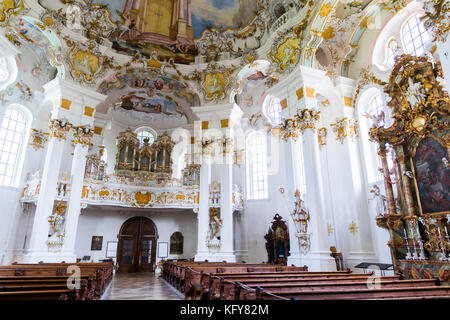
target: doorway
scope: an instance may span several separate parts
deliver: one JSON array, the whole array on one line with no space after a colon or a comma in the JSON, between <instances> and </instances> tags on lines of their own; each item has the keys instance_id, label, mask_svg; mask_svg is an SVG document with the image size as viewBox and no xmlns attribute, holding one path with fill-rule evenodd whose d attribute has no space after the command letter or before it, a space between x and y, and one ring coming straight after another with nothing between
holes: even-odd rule
<instances>
[{"instance_id":1,"label":"doorway","mask_svg":"<svg viewBox=\"0 0 450 320\"><path fill-rule=\"evenodd\" d=\"M124 273L143 272L155 272L156 264L156 245L158 237L156 226L151 219L144 217L133 217L124 222L120 230L119 237L117 258L118 272Z\"/></svg>"}]
</instances>

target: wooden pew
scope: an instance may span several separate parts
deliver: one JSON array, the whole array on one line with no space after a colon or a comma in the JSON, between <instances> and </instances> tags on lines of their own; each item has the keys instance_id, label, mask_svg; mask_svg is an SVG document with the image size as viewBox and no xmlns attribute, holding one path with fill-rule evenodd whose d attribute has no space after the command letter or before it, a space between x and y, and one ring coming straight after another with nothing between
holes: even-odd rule
<instances>
[{"instance_id":1,"label":"wooden pew","mask_svg":"<svg viewBox=\"0 0 450 320\"><path fill-rule=\"evenodd\" d=\"M50 263L28 264L20 264L16 263L10 266L0 266L0 299L27 299L27 294L33 299L53 299L58 291L63 291L57 298L61 298L82 300L96 298L100 298L109 283L112 279L114 266L112 262L105 262L103 263ZM72 284L72 274L68 274L68 267L74 265L80 268L80 289L68 289L68 281ZM47 294L38 294L39 291L47 292ZM18 293L23 291L23 295Z\"/></svg>"}]
</instances>

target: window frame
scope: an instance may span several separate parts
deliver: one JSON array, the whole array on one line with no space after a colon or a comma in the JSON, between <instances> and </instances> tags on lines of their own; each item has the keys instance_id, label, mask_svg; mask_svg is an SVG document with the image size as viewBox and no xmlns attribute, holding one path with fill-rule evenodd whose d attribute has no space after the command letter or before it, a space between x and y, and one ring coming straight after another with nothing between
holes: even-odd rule
<instances>
[{"instance_id":1,"label":"window frame","mask_svg":"<svg viewBox=\"0 0 450 320\"><path fill-rule=\"evenodd\" d=\"M32 115L30 111L25 106L18 104L10 104L0 111L0 131L3 127L3 123L7 110L12 110L19 113L23 116L24 126L20 140L18 143L18 148L15 161L13 167L14 167L13 172L11 176L11 184L5 184L1 183L0 188L14 189L18 189L21 181L20 179L23 172L24 162L30 134ZM2 153L0 151L0 156Z\"/></svg>"},{"instance_id":2,"label":"window frame","mask_svg":"<svg viewBox=\"0 0 450 320\"><path fill-rule=\"evenodd\" d=\"M422 21L420 21L420 17L419 13L415 12L407 17L405 19L402 23L399 32L401 43L402 53L417 56L423 55L426 50L426 45L432 40ZM413 36L411 31L413 28L408 30L411 36L411 43L413 44L414 48L413 52L408 52L407 47L405 40L405 28L408 27L409 29L409 22L414 19L417 23L415 26L419 28L419 32L421 25L425 31L421 33L413 39L412 38ZM414 44L414 40L420 37L420 41L421 40L423 51L420 55L416 53L417 49ZM423 33L428 35L428 41L424 42L422 37Z\"/></svg>"},{"instance_id":3,"label":"window frame","mask_svg":"<svg viewBox=\"0 0 450 320\"><path fill-rule=\"evenodd\" d=\"M247 186L246 199L252 201L265 200L269 200L269 182L267 154L268 152L267 139L267 135L260 131L252 131L247 135L246 142L246 184ZM252 140L261 138L263 142L262 144L255 144L262 146L262 150L251 154ZM264 189L257 188L255 189L255 183L258 185L262 183ZM259 175L262 175L262 180L260 176L255 182L255 177ZM254 167L261 167L256 169L256 172ZM255 157L257 161L255 165ZM262 192L262 195L258 194Z\"/></svg>"},{"instance_id":4,"label":"window frame","mask_svg":"<svg viewBox=\"0 0 450 320\"><path fill-rule=\"evenodd\" d=\"M139 139L139 133L143 131L146 131L153 135L154 139L152 143L149 145L152 145L157 138L157 134L155 130L153 128L146 126L143 126L136 128L134 131ZM139 140L140 144L139 147L142 147L143 145L143 140L142 142Z\"/></svg>"},{"instance_id":5,"label":"window frame","mask_svg":"<svg viewBox=\"0 0 450 320\"><path fill-rule=\"evenodd\" d=\"M277 127L281 125L283 121L283 109L281 105L281 100L275 96L272 95L268 95L265 99L263 103L263 111L264 115L268 121L272 126ZM278 115L276 113L271 111L273 105L276 104L279 106Z\"/></svg>"}]
</instances>

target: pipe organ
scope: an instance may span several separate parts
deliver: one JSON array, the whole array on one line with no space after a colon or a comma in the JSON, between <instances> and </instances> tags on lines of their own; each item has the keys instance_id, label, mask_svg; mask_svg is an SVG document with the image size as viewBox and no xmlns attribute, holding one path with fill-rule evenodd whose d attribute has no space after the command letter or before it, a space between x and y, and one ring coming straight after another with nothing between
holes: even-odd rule
<instances>
[{"instance_id":1,"label":"pipe organ","mask_svg":"<svg viewBox=\"0 0 450 320\"><path fill-rule=\"evenodd\" d=\"M138 178L142 180L151 180L159 182L170 180L172 175L172 160L171 156L173 148L175 144L166 132L160 136L150 146L148 138L144 138L142 146L135 132L128 128L127 131L120 133L117 139L117 149L115 171L115 175L130 178Z\"/></svg>"}]
</instances>

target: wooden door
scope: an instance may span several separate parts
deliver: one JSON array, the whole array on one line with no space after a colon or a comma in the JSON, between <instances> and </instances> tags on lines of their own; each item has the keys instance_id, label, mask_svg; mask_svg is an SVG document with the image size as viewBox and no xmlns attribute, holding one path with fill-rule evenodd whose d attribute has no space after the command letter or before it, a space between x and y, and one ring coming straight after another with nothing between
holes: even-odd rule
<instances>
[{"instance_id":1,"label":"wooden door","mask_svg":"<svg viewBox=\"0 0 450 320\"><path fill-rule=\"evenodd\" d=\"M155 272L156 254L157 230L155 225L150 219L143 217L135 217L126 221L122 226L120 231L117 258L118 268L118 272L128 273L131 272Z\"/></svg>"}]
</instances>

